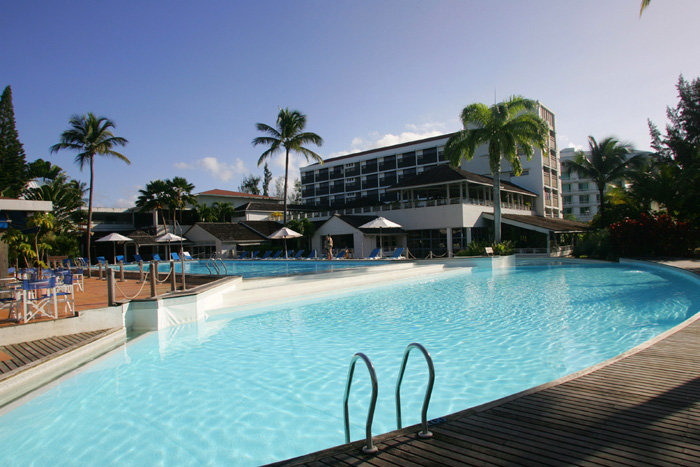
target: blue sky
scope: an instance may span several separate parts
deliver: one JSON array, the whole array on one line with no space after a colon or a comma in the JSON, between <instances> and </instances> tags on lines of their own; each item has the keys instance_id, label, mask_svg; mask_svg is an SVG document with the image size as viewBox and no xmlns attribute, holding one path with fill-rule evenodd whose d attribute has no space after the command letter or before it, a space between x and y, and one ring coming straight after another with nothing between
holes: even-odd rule
<instances>
[{"instance_id":1,"label":"blue sky","mask_svg":"<svg viewBox=\"0 0 700 467\"><path fill-rule=\"evenodd\" d=\"M362 0L350 1L130 1L112 2L68 0L64 2L23 0L3 3L3 25L0 32L0 87L12 86L17 129L28 159L45 158L67 170L70 176L87 181L89 173L79 171L72 152L49 153L73 114L91 112L116 122L115 134L130 140L123 152L133 164L102 158L96 162L95 204L99 206L131 206L140 188L152 180L183 176L196 185L196 192L217 188L236 191L245 174L263 175L256 163L264 148L251 146L257 121L273 125L279 106L297 109L308 116L307 130L321 135L326 143L315 151L325 158L458 130L460 109L474 101L489 104L516 93L540 101L556 113L560 148L585 145L588 134L600 139L613 134L643 150L649 147L647 118L665 126L666 105L677 105L676 83L681 72L689 80L700 76L699 0L654 0L640 19L639 0L535 1ZM283 159L269 162L275 176L284 174ZM292 160L295 177L306 161L297 157Z\"/></svg>"}]
</instances>

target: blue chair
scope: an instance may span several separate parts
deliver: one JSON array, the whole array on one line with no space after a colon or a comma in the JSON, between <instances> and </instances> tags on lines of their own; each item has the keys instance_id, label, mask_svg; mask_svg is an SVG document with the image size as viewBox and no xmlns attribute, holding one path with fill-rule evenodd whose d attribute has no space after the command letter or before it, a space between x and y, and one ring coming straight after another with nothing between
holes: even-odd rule
<instances>
[{"instance_id":1,"label":"blue chair","mask_svg":"<svg viewBox=\"0 0 700 467\"><path fill-rule=\"evenodd\" d=\"M45 280L33 281L24 278L22 285L24 309L23 310L23 318L25 323L37 316L42 315L51 318L57 319L57 298L55 295L56 281L56 277L51 277ZM50 314L46 308L53 302L54 313ZM41 295L41 290L49 290L49 294Z\"/></svg>"},{"instance_id":2,"label":"blue chair","mask_svg":"<svg viewBox=\"0 0 700 467\"><path fill-rule=\"evenodd\" d=\"M152 260L154 261L158 261L158 262L162 261L159 255L160 254L153 254L152 256Z\"/></svg>"},{"instance_id":3,"label":"blue chair","mask_svg":"<svg viewBox=\"0 0 700 467\"><path fill-rule=\"evenodd\" d=\"M334 259L342 259L345 257L347 250L348 249L340 249L337 253Z\"/></svg>"},{"instance_id":4,"label":"blue chair","mask_svg":"<svg viewBox=\"0 0 700 467\"><path fill-rule=\"evenodd\" d=\"M240 255L239 255L238 259L246 259L246 258L249 253L249 251L245 251Z\"/></svg>"},{"instance_id":5,"label":"blue chair","mask_svg":"<svg viewBox=\"0 0 700 467\"><path fill-rule=\"evenodd\" d=\"M269 258L272 259L277 259L282 255L283 251L284 250L278 250Z\"/></svg>"},{"instance_id":6,"label":"blue chair","mask_svg":"<svg viewBox=\"0 0 700 467\"><path fill-rule=\"evenodd\" d=\"M124 256L122 255L116 255L115 257L115 261L118 265L119 262L126 263L126 260Z\"/></svg>"},{"instance_id":7,"label":"blue chair","mask_svg":"<svg viewBox=\"0 0 700 467\"><path fill-rule=\"evenodd\" d=\"M301 249L297 251L292 258L293 259L301 259L303 254L305 250L303 249Z\"/></svg>"},{"instance_id":8,"label":"blue chair","mask_svg":"<svg viewBox=\"0 0 700 467\"><path fill-rule=\"evenodd\" d=\"M375 248L369 255L366 259L379 259L380 257L380 248Z\"/></svg>"},{"instance_id":9,"label":"blue chair","mask_svg":"<svg viewBox=\"0 0 700 467\"><path fill-rule=\"evenodd\" d=\"M273 251L267 250L269 251L266 251L264 255L260 258L263 259L267 259L271 256L272 252Z\"/></svg>"},{"instance_id":10,"label":"blue chair","mask_svg":"<svg viewBox=\"0 0 700 467\"><path fill-rule=\"evenodd\" d=\"M304 259L318 259L318 253L316 249L312 250L307 258Z\"/></svg>"},{"instance_id":11,"label":"blue chair","mask_svg":"<svg viewBox=\"0 0 700 467\"><path fill-rule=\"evenodd\" d=\"M254 259L259 255L259 251L253 251L253 252L250 257L250 259Z\"/></svg>"},{"instance_id":12,"label":"blue chair","mask_svg":"<svg viewBox=\"0 0 700 467\"><path fill-rule=\"evenodd\" d=\"M179 257L178 253L174 252L171 252L170 255L172 260L179 261L180 261L180 257Z\"/></svg>"},{"instance_id":13,"label":"blue chair","mask_svg":"<svg viewBox=\"0 0 700 467\"><path fill-rule=\"evenodd\" d=\"M399 259L406 259L402 257L401 256L402 252L403 254L404 248L398 247L400 248L396 248L393 254L388 259L396 260Z\"/></svg>"},{"instance_id":14,"label":"blue chair","mask_svg":"<svg viewBox=\"0 0 700 467\"><path fill-rule=\"evenodd\" d=\"M61 303L64 304L64 312L67 313L74 314L75 305L74 294L74 277L72 273L69 272L63 275L63 284L57 284L55 289L56 305Z\"/></svg>"},{"instance_id":15,"label":"blue chair","mask_svg":"<svg viewBox=\"0 0 700 467\"><path fill-rule=\"evenodd\" d=\"M194 259L188 251L183 251L183 256L185 260L194 260Z\"/></svg>"},{"instance_id":16,"label":"blue chair","mask_svg":"<svg viewBox=\"0 0 700 467\"><path fill-rule=\"evenodd\" d=\"M138 254L134 254L133 257L134 262L138 263L143 261L143 260L142 256Z\"/></svg>"},{"instance_id":17,"label":"blue chair","mask_svg":"<svg viewBox=\"0 0 700 467\"><path fill-rule=\"evenodd\" d=\"M100 263L104 265L108 264L107 263L106 258L102 256L98 256L97 258L96 256L96 260Z\"/></svg>"}]
</instances>

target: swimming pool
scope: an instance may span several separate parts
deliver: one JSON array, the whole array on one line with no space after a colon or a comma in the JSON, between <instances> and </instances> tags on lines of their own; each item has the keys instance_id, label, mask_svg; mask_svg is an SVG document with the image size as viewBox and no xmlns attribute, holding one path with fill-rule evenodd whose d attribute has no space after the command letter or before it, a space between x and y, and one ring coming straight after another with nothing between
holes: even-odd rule
<instances>
[{"instance_id":1,"label":"swimming pool","mask_svg":"<svg viewBox=\"0 0 700 467\"><path fill-rule=\"evenodd\" d=\"M221 261L217 261L218 272L211 261L197 260L184 262L186 274L214 274L243 276L245 278L261 277L284 276L303 274L310 274L386 264L386 261L337 260L224 260L225 269ZM158 266L159 272L168 272L170 268L170 262L160 262ZM130 264L124 266L125 271L138 271L138 265ZM179 274L182 270L182 262L175 262L175 271ZM145 269L149 265L144 265Z\"/></svg>"},{"instance_id":2,"label":"swimming pool","mask_svg":"<svg viewBox=\"0 0 700 467\"><path fill-rule=\"evenodd\" d=\"M404 349L411 341L425 344L435 361L436 383L428 415L430 419L477 405L557 378L615 356L680 323L700 311L699 281L670 270L642 265L591 264L550 266L539 263L522 263L515 269L458 272L306 301L296 301L274 307L253 307L204 322L176 327L142 337L0 417L0 436L9 441L0 453L1 465L193 464L216 465L258 465L343 443L342 399L350 358L360 350L372 358L379 381L379 396L373 434L395 429L393 390ZM402 392L404 426L418 422L426 377L425 362L415 353L409 360ZM365 369L357 366L351 400L352 439L362 438L370 387Z\"/></svg>"}]
</instances>

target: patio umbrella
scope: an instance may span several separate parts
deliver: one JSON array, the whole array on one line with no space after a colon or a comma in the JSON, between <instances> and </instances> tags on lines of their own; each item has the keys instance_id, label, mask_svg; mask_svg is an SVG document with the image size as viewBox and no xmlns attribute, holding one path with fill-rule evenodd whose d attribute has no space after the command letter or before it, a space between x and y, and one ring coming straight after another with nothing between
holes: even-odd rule
<instances>
[{"instance_id":1,"label":"patio umbrella","mask_svg":"<svg viewBox=\"0 0 700 467\"><path fill-rule=\"evenodd\" d=\"M284 243L284 248L285 258L287 258L287 249L286 238L295 238L302 237L303 235L287 227L284 227L271 234L268 238L271 239L283 239Z\"/></svg>"},{"instance_id":2,"label":"patio umbrella","mask_svg":"<svg viewBox=\"0 0 700 467\"><path fill-rule=\"evenodd\" d=\"M170 243L173 241L177 241L181 242L185 240L186 240L186 238L176 235L172 233L167 233L157 238L156 237L156 242L162 243L167 242L168 246L168 252L167 257L169 261L170 259Z\"/></svg>"},{"instance_id":3,"label":"patio umbrella","mask_svg":"<svg viewBox=\"0 0 700 467\"><path fill-rule=\"evenodd\" d=\"M383 217L377 217L377 218L367 223L360 226L360 228L370 229L371 228L379 228L380 250L379 257L382 258L382 237L381 228L401 228L402 226L398 224Z\"/></svg>"},{"instance_id":4,"label":"patio umbrella","mask_svg":"<svg viewBox=\"0 0 700 467\"><path fill-rule=\"evenodd\" d=\"M123 235L116 233L111 233L106 236L95 241L98 242L113 242L113 254L115 260L116 258L116 243L120 242L124 242L133 241L132 239ZM125 246L125 257L126 255L126 244Z\"/></svg>"}]
</instances>

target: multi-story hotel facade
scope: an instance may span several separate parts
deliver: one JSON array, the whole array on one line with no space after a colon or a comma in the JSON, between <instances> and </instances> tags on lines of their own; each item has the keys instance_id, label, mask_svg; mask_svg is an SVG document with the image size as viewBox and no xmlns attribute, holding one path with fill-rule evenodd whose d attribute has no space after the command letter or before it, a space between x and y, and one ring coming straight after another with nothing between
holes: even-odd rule
<instances>
[{"instance_id":1,"label":"multi-story hotel facade","mask_svg":"<svg viewBox=\"0 0 700 467\"><path fill-rule=\"evenodd\" d=\"M472 160L462 162L461 169L448 168L444 153L444 147L452 133L417 141L345 155L301 168L302 201L307 206L314 206L316 210L312 215L318 220L328 219L332 216L380 215L402 225L406 234L404 243L399 240L395 243L414 249L426 247L432 251L440 250L452 253L464 247L473 239L487 240L489 223L493 220L492 180L486 146L478 148ZM537 149L530 161L522 157L523 173L516 177L508 163L504 161L501 173L502 186L501 196L504 215L541 217L554 220L562 218L561 187L561 167L559 153L556 143L556 125L554 112L538 103L538 113L549 126L548 146L544 151ZM322 225L318 238L325 233Z\"/></svg>"}]
</instances>

